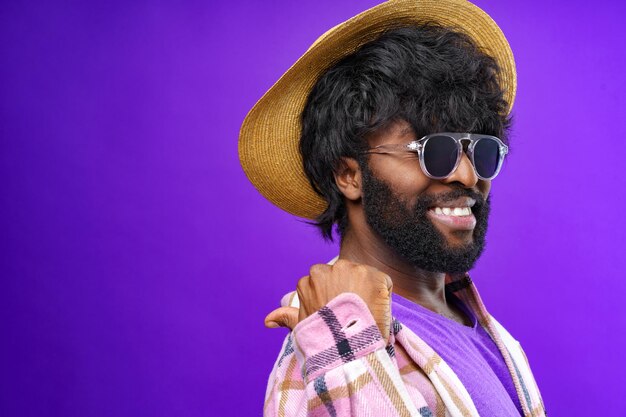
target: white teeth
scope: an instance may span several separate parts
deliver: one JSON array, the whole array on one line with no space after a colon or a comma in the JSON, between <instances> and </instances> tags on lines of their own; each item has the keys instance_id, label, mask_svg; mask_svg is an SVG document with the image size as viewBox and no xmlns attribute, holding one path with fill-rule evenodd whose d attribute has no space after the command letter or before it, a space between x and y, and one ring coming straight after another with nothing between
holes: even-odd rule
<instances>
[{"instance_id":1,"label":"white teeth","mask_svg":"<svg viewBox=\"0 0 626 417\"><path fill-rule=\"evenodd\" d=\"M457 207L453 208L443 207L444 208L438 207L434 207L435 214L441 215L452 216L462 217L460 216L467 216L471 215L471 209L468 207Z\"/></svg>"}]
</instances>

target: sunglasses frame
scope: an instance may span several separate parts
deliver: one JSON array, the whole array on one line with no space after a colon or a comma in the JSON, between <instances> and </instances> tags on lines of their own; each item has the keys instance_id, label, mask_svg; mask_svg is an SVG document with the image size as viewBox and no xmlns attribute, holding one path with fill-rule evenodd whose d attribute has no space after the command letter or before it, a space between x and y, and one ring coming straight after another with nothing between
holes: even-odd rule
<instances>
[{"instance_id":1,"label":"sunglasses frame","mask_svg":"<svg viewBox=\"0 0 626 417\"><path fill-rule=\"evenodd\" d=\"M460 163L463 151L463 141L469 141L468 147L466 152L472 164L472 166L477 177L483 180L493 180L499 173L508 150L508 146L501 141L498 137L483 134L469 133L442 132L430 134L404 145L400 144L393 144L381 145L368 149L364 154L383 154L406 151L417 153L419 157L420 166L424 174L430 178L439 180L447 178L455 172ZM424 157L424 149L427 141L438 136L446 136L452 138L456 143L458 151L455 165L448 175L442 176L435 176L430 174L425 166ZM490 177L483 177L477 171L474 159L474 149L476 145L480 140L485 138L492 139L498 143L499 147L499 158L498 165L494 174Z\"/></svg>"}]
</instances>

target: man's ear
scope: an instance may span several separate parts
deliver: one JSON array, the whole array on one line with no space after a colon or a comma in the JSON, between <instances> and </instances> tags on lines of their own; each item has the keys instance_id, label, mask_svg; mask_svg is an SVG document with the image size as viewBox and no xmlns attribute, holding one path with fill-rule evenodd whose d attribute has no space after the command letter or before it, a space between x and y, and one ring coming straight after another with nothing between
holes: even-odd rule
<instances>
[{"instance_id":1,"label":"man's ear","mask_svg":"<svg viewBox=\"0 0 626 417\"><path fill-rule=\"evenodd\" d=\"M352 158L342 158L340 166L334 174L336 184L342 194L349 200L355 201L362 197L362 175L360 167L357 161Z\"/></svg>"}]
</instances>

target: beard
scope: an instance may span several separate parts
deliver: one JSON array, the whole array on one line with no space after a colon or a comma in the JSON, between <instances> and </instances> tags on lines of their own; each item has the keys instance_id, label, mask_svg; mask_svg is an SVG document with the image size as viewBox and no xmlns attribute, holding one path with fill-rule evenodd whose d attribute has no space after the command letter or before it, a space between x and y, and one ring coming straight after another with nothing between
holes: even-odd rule
<instances>
[{"instance_id":1,"label":"beard","mask_svg":"<svg viewBox=\"0 0 626 417\"><path fill-rule=\"evenodd\" d=\"M361 166L363 177L363 203L367 223L396 254L413 266L426 271L450 273L464 273L472 268L484 249L490 205L489 197L485 198L480 194L464 188L457 188L447 193L428 195L420 195L412 208L407 203L397 196L386 182L377 178L369 169L365 162ZM461 197L469 197L477 201L472 208L472 212L476 218L476 225L473 231L472 242L464 245L451 246L444 235L436 228L427 216L428 209Z\"/></svg>"}]
</instances>

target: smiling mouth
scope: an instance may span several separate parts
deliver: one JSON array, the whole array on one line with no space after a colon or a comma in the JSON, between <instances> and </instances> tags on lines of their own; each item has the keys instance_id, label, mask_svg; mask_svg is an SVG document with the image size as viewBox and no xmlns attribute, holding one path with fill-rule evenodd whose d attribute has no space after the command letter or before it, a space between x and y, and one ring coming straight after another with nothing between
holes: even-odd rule
<instances>
[{"instance_id":1,"label":"smiling mouth","mask_svg":"<svg viewBox=\"0 0 626 417\"><path fill-rule=\"evenodd\" d=\"M454 230L473 230L476 225L476 219L472 211L472 207L475 205L476 201L470 198L465 198L450 202L442 203L438 203L428 209L427 214L432 220L448 229Z\"/></svg>"},{"instance_id":2,"label":"smiling mouth","mask_svg":"<svg viewBox=\"0 0 626 417\"><path fill-rule=\"evenodd\" d=\"M460 217L473 215L470 207L435 207L431 209L438 215L442 215Z\"/></svg>"}]
</instances>

